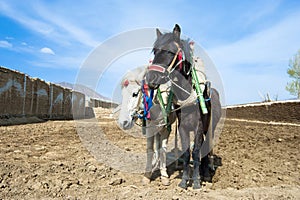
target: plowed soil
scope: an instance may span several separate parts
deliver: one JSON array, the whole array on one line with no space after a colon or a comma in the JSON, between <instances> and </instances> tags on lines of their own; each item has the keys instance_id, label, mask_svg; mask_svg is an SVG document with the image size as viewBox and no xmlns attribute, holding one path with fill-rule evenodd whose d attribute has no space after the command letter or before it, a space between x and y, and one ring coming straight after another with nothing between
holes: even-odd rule
<instances>
[{"instance_id":1,"label":"plowed soil","mask_svg":"<svg viewBox=\"0 0 300 200\"><path fill-rule=\"evenodd\" d=\"M75 121L50 121L23 125L5 126L0 126L0 199L300 199L300 126L294 125L276 125L259 123L251 121L237 121L229 119L225 121L222 133L215 148L215 154L222 159L222 166L218 167L212 183L206 183L201 190L195 191L191 189L183 190L177 186L180 181L180 170L170 166L170 172L171 186L165 186L161 185L159 178L155 178L149 185L141 185L142 174L120 171L106 164L99 162L86 148L79 136ZM128 152L145 152L145 138L137 138L120 130L112 118L108 109L97 108L95 110L99 125L108 139ZM89 121L81 120L85 123Z\"/></svg>"}]
</instances>

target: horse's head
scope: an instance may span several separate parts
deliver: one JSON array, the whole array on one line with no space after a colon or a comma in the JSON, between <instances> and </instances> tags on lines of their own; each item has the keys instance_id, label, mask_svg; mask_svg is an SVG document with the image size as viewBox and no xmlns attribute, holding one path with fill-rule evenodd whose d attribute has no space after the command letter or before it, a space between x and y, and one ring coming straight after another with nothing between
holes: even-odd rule
<instances>
[{"instance_id":1,"label":"horse's head","mask_svg":"<svg viewBox=\"0 0 300 200\"><path fill-rule=\"evenodd\" d=\"M138 68L138 69L131 72L124 77L121 84L122 92L122 99L121 108L118 120L119 125L122 129L126 130L132 128L136 119L137 119L137 113L140 109L142 96L141 95L141 90L140 81L142 78L141 73L144 74L144 69Z\"/></svg>"},{"instance_id":2,"label":"horse's head","mask_svg":"<svg viewBox=\"0 0 300 200\"><path fill-rule=\"evenodd\" d=\"M146 73L146 81L150 88L157 88L161 84L163 84L170 80L172 72L177 71L183 74L188 72L190 65L190 48L188 42L180 39L180 35L181 31L180 26L176 24L173 30L173 32L167 33L162 34L159 29L156 30L157 34L157 38L154 44L153 50L154 58Z\"/></svg>"}]
</instances>

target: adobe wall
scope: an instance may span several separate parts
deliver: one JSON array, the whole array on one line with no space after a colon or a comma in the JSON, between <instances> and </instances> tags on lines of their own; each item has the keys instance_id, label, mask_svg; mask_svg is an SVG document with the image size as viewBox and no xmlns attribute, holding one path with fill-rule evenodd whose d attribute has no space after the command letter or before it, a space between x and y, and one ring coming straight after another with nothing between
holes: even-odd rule
<instances>
[{"instance_id":1,"label":"adobe wall","mask_svg":"<svg viewBox=\"0 0 300 200\"><path fill-rule=\"evenodd\" d=\"M6 119L16 117L37 117L43 119L73 119L73 114L77 118L85 118L85 95L60 86L58 85L46 82L38 78L32 78L22 73L2 67L0 65L0 119Z\"/></svg>"},{"instance_id":2,"label":"adobe wall","mask_svg":"<svg viewBox=\"0 0 300 200\"><path fill-rule=\"evenodd\" d=\"M38 78L32 78L23 73L0 66L0 119L1 121L0 125L13 124L12 119L7 124L5 120L10 119L17 118L36 117L40 119L77 119L93 117L92 111L92 107L98 107L109 108L118 106L117 104L97 99L91 99L88 103L89 108L85 107L86 99L85 95L67 88L64 88L55 84L46 82Z\"/></svg>"}]
</instances>

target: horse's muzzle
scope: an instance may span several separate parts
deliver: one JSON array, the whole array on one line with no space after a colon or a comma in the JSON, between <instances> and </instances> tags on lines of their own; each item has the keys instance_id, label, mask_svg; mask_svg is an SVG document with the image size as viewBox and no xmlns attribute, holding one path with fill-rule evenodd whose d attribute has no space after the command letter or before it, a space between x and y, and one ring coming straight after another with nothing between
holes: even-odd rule
<instances>
[{"instance_id":1,"label":"horse's muzzle","mask_svg":"<svg viewBox=\"0 0 300 200\"><path fill-rule=\"evenodd\" d=\"M163 84L167 82L168 81L168 77L161 73L156 71L148 71L146 74L145 78L146 82L148 85L150 89L157 89L161 83L162 84Z\"/></svg>"},{"instance_id":2,"label":"horse's muzzle","mask_svg":"<svg viewBox=\"0 0 300 200\"><path fill-rule=\"evenodd\" d=\"M124 130L127 130L132 128L133 124L132 122L128 121L124 120L126 121L119 122L119 126Z\"/></svg>"}]
</instances>

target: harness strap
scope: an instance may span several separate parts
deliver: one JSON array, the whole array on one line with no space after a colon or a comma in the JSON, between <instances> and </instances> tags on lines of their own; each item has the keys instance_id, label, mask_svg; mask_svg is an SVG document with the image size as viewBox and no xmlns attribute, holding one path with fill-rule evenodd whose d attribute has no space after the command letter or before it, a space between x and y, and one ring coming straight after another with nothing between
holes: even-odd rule
<instances>
[{"instance_id":1,"label":"harness strap","mask_svg":"<svg viewBox=\"0 0 300 200\"><path fill-rule=\"evenodd\" d=\"M174 64L180 51L181 51L181 49L178 43L176 42L174 42L177 47L177 51L171 63L167 69L168 72L170 72L173 67Z\"/></svg>"},{"instance_id":2,"label":"harness strap","mask_svg":"<svg viewBox=\"0 0 300 200\"><path fill-rule=\"evenodd\" d=\"M165 108L163 99L161 93L160 88L158 88L157 91L157 95L159 103L161 108L165 123L167 123L168 119L167 121L167 113Z\"/></svg>"},{"instance_id":3,"label":"harness strap","mask_svg":"<svg viewBox=\"0 0 300 200\"><path fill-rule=\"evenodd\" d=\"M136 98L138 98L138 102L135 109L138 111L141 103L142 97L142 93L139 89L138 93L138 97Z\"/></svg>"},{"instance_id":4,"label":"harness strap","mask_svg":"<svg viewBox=\"0 0 300 200\"><path fill-rule=\"evenodd\" d=\"M173 99L173 93L171 90L169 93L166 108L161 93L160 88L158 88L157 91L157 95L158 99L162 112L165 124L167 125L167 129L170 133L171 131L171 124L169 123L168 116L169 115L171 111L171 107Z\"/></svg>"},{"instance_id":5,"label":"harness strap","mask_svg":"<svg viewBox=\"0 0 300 200\"><path fill-rule=\"evenodd\" d=\"M144 80L142 82L143 103L144 105L144 113L140 118L146 119L144 120L150 119L151 115L150 117L150 113L149 111L153 104L152 102L154 93L154 90L150 90L150 95L149 92L149 88L147 84L146 84Z\"/></svg>"}]
</instances>

